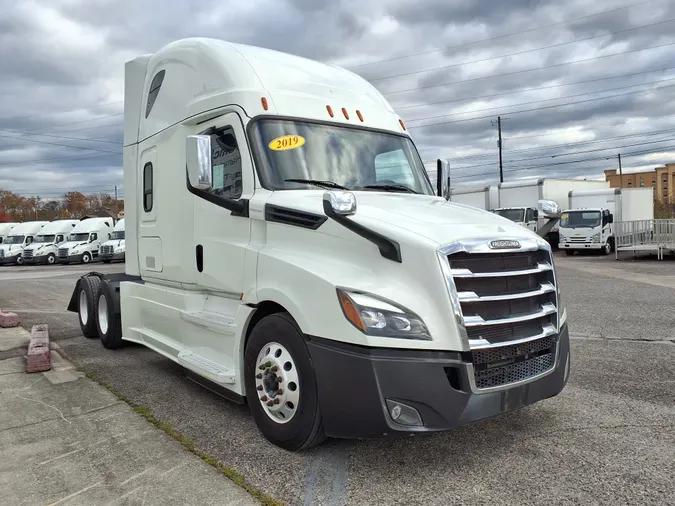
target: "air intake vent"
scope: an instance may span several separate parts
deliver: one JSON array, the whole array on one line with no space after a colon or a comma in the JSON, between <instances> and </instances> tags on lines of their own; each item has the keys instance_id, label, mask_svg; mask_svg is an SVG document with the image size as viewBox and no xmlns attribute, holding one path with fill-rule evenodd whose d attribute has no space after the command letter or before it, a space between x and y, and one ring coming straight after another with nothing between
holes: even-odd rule
<instances>
[{"instance_id":1,"label":"air intake vent","mask_svg":"<svg viewBox=\"0 0 675 506\"><path fill-rule=\"evenodd\" d=\"M327 219L327 217L320 215L282 207L270 204L266 204L265 209L265 221L279 223L315 230L319 228Z\"/></svg>"}]
</instances>

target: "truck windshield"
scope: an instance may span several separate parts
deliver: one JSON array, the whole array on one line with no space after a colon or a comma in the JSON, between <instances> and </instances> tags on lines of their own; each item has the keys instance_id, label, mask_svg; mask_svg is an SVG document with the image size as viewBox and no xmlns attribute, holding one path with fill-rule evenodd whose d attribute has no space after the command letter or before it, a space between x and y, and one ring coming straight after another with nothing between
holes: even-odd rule
<instances>
[{"instance_id":1,"label":"truck windshield","mask_svg":"<svg viewBox=\"0 0 675 506\"><path fill-rule=\"evenodd\" d=\"M55 240L55 235L38 235L35 240L34 242L37 243L53 243Z\"/></svg>"},{"instance_id":2,"label":"truck windshield","mask_svg":"<svg viewBox=\"0 0 675 506\"><path fill-rule=\"evenodd\" d=\"M77 233L69 235L68 240L72 242L77 242L88 241L89 237L89 233Z\"/></svg>"},{"instance_id":3,"label":"truck windshield","mask_svg":"<svg viewBox=\"0 0 675 506\"><path fill-rule=\"evenodd\" d=\"M561 228L593 228L599 226L601 222L601 213L598 211L572 211L562 214L559 224Z\"/></svg>"},{"instance_id":4,"label":"truck windshield","mask_svg":"<svg viewBox=\"0 0 675 506\"><path fill-rule=\"evenodd\" d=\"M495 210L495 214L497 214L512 221L517 222L524 222L524 215L525 209L498 209L500 210Z\"/></svg>"},{"instance_id":5,"label":"truck windshield","mask_svg":"<svg viewBox=\"0 0 675 506\"><path fill-rule=\"evenodd\" d=\"M295 190L308 188L308 184L286 181L290 179L307 179L331 182L352 190L374 191L373 186L389 186L383 189L390 191L413 192L428 195L435 195L421 159L412 141L406 136L354 128L284 119L260 119L253 124L252 130L262 183L267 188L273 190Z\"/></svg>"},{"instance_id":6,"label":"truck windshield","mask_svg":"<svg viewBox=\"0 0 675 506\"><path fill-rule=\"evenodd\" d=\"M125 231L121 230L122 231L116 231L112 232L112 239L115 240L120 240L125 239Z\"/></svg>"},{"instance_id":7,"label":"truck windshield","mask_svg":"<svg viewBox=\"0 0 675 506\"><path fill-rule=\"evenodd\" d=\"M9 236L4 239L3 244L21 244L24 242L25 236L21 236L13 235L14 236Z\"/></svg>"}]
</instances>

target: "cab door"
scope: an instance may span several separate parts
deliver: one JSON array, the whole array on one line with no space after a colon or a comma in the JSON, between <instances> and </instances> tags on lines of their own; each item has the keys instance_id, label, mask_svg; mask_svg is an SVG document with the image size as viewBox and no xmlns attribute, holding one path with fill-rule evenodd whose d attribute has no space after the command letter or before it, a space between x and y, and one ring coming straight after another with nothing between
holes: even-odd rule
<instances>
[{"instance_id":1,"label":"cab door","mask_svg":"<svg viewBox=\"0 0 675 506\"><path fill-rule=\"evenodd\" d=\"M213 182L211 188L207 190L196 189L187 183L194 200L193 266L197 286L239 296L243 290L246 254L251 238L251 225L247 212L232 211L232 202L247 203L254 191L254 170L241 119L237 113L232 112L196 126L193 134L210 135Z\"/></svg>"}]
</instances>

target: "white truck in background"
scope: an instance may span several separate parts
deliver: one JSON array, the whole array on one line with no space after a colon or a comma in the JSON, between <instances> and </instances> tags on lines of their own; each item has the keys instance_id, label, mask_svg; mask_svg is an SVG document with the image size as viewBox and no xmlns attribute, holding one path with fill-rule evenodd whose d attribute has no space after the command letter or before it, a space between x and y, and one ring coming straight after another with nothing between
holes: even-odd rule
<instances>
[{"instance_id":1,"label":"white truck in background","mask_svg":"<svg viewBox=\"0 0 675 506\"><path fill-rule=\"evenodd\" d=\"M105 217L92 217L80 221L71 231L65 243L61 244L58 250L58 262L62 264L79 263L87 264L98 259L99 255L99 248L102 242L108 241L110 239L113 227L113 219Z\"/></svg>"},{"instance_id":2,"label":"white truck in background","mask_svg":"<svg viewBox=\"0 0 675 506\"><path fill-rule=\"evenodd\" d=\"M19 265L23 264L23 259L22 255L24 248L32 244L41 229L49 221L30 221L21 223L13 227L0 246L0 265L14 264Z\"/></svg>"},{"instance_id":3,"label":"white truck in background","mask_svg":"<svg viewBox=\"0 0 675 506\"><path fill-rule=\"evenodd\" d=\"M441 167L434 187L404 123L377 89L361 77L342 68L275 51L206 38L180 40L125 64L124 159L126 261L124 274L87 273L77 281L67 309L78 313L83 334L112 350L128 342L140 343L182 366L190 378L236 402L247 403L258 428L270 442L291 451L316 446L327 437L346 438L400 436L450 429L501 414L558 395L568 382L570 364L567 313L561 301L550 245L537 235L492 213L448 202L448 168ZM557 204L543 202L551 214L560 215Z\"/></svg>"},{"instance_id":4,"label":"white truck in background","mask_svg":"<svg viewBox=\"0 0 675 506\"><path fill-rule=\"evenodd\" d=\"M19 223L13 222L2 222L4 223L0 223L0 246L3 242L5 237L9 235L10 235L11 230Z\"/></svg>"},{"instance_id":5,"label":"white truck in background","mask_svg":"<svg viewBox=\"0 0 675 506\"><path fill-rule=\"evenodd\" d=\"M470 186L454 188L450 191L450 201L457 203L463 204L489 211L495 208L499 205L499 190L498 185L483 185L479 186Z\"/></svg>"},{"instance_id":6,"label":"white truck in background","mask_svg":"<svg viewBox=\"0 0 675 506\"><path fill-rule=\"evenodd\" d=\"M563 179L549 178L540 178L529 180L519 180L500 183L498 192L499 204L492 211L536 232L544 225L544 217L539 215L538 208L538 201L543 200L556 202L561 209L569 207L569 191L580 189L609 188L609 182L600 180ZM554 248L559 244L559 224L555 224L544 237Z\"/></svg>"},{"instance_id":7,"label":"white truck in background","mask_svg":"<svg viewBox=\"0 0 675 506\"><path fill-rule=\"evenodd\" d=\"M573 255L575 251L588 250L595 250L607 255L614 251L615 245L614 223L641 220L654 220L653 188L648 187L640 188L613 188L590 190L575 190L569 192L569 207L563 211L559 224L560 230L560 239L559 248L564 249L567 255Z\"/></svg>"},{"instance_id":8,"label":"white truck in background","mask_svg":"<svg viewBox=\"0 0 675 506\"><path fill-rule=\"evenodd\" d=\"M64 243L74 227L81 221L77 219L63 219L49 222L44 225L31 245L23 249L22 258L24 264L34 264L43 263L49 265L56 264L58 248L62 243Z\"/></svg>"},{"instance_id":9,"label":"white truck in background","mask_svg":"<svg viewBox=\"0 0 675 506\"><path fill-rule=\"evenodd\" d=\"M115 260L125 260L125 221L122 217L115 225L113 229L111 239L101 244L99 251L99 257L103 263L110 263Z\"/></svg>"}]
</instances>

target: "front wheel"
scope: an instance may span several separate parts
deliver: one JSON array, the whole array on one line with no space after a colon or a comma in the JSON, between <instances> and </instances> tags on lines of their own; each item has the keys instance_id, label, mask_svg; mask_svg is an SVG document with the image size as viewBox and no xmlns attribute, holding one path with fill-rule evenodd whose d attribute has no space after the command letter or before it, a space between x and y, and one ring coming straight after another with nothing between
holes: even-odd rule
<instances>
[{"instance_id":1,"label":"front wheel","mask_svg":"<svg viewBox=\"0 0 675 506\"><path fill-rule=\"evenodd\" d=\"M22 265L24 263L21 255L19 255L16 260L15 263L18 265Z\"/></svg>"},{"instance_id":2,"label":"front wheel","mask_svg":"<svg viewBox=\"0 0 675 506\"><path fill-rule=\"evenodd\" d=\"M284 449L294 451L308 449L326 440L319 406L315 372L301 331L288 313L277 313L265 317L255 326L246 345L244 370L247 401L253 417L259 429L267 440Z\"/></svg>"},{"instance_id":3,"label":"front wheel","mask_svg":"<svg viewBox=\"0 0 675 506\"><path fill-rule=\"evenodd\" d=\"M46 260L46 264L50 265L54 265L56 261L56 256L52 253L51 253L47 255Z\"/></svg>"},{"instance_id":4,"label":"front wheel","mask_svg":"<svg viewBox=\"0 0 675 506\"><path fill-rule=\"evenodd\" d=\"M609 240L603 245L602 251L603 255L608 255L614 250L612 242Z\"/></svg>"},{"instance_id":5,"label":"front wheel","mask_svg":"<svg viewBox=\"0 0 675 506\"><path fill-rule=\"evenodd\" d=\"M82 263L86 264L90 263L91 259L91 255L89 252L85 252L82 256Z\"/></svg>"}]
</instances>

